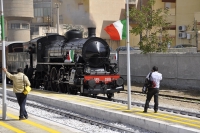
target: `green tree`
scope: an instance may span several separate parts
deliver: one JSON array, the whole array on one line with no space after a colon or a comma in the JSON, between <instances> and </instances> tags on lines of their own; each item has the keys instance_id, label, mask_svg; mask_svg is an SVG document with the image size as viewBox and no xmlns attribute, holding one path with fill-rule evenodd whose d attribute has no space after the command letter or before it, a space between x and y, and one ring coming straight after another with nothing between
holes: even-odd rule
<instances>
[{"instance_id":1,"label":"green tree","mask_svg":"<svg viewBox=\"0 0 200 133\"><path fill-rule=\"evenodd\" d=\"M131 29L130 32L131 33L137 35L141 34L141 36L139 44L140 48L143 52L143 53L160 52L164 52L167 50L167 46L171 41L171 39L167 31L170 25L171 24L167 22L166 19L168 15L168 10L167 8L165 9L160 8L155 10L153 9L152 8L155 3L155 0L149 0L146 5L142 6L141 10L139 10L133 7L134 8L131 8L129 13L130 15L130 20L133 20L137 25L137 26Z\"/></svg>"}]
</instances>

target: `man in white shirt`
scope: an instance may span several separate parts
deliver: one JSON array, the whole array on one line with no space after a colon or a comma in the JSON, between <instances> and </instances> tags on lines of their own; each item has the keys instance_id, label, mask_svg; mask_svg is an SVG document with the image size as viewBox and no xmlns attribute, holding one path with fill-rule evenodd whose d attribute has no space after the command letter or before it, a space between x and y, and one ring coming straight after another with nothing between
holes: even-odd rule
<instances>
[{"instance_id":1,"label":"man in white shirt","mask_svg":"<svg viewBox=\"0 0 200 133\"><path fill-rule=\"evenodd\" d=\"M157 113L158 109L158 97L160 85L160 81L162 80L162 74L158 72L158 67L154 66L152 69L152 72L149 73L146 78L151 78L150 79L151 82L152 80L152 83L150 87L148 89L146 101L144 109L144 111L142 112L146 113L148 108L149 108L149 102L150 102L152 97L154 96L154 112ZM152 75L149 77L150 73Z\"/></svg>"}]
</instances>

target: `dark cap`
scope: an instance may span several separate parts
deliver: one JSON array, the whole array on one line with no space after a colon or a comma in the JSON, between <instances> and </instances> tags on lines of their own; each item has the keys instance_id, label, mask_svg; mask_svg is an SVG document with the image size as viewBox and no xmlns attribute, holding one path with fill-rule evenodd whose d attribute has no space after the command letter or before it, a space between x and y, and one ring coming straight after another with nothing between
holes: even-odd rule
<instances>
[{"instance_id":1,"label":"dark cap","mask_svg":"<svg viewBox=\"0 0 200 133\"><path fill-rule=\"evenodd\" d=\"M17 71L18 72L23 72L23 69L22 68L18 68Z\"/></svg>"}]
</instances>

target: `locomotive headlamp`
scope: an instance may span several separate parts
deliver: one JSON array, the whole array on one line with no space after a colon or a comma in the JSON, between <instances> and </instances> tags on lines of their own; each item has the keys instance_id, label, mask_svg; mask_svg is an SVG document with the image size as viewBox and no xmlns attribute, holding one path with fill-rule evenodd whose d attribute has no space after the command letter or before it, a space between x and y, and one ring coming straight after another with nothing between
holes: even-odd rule
<instances>
[{"instance_id":1,"label":"locomotive headlamp","mask_svg":"<svg viewBox=\"0 0 200 133\"><path fill-rule=\"evenodd\" d=\"M88 81L88 85L92 88L94 88L96 84L95 80L93 79L92 79Z\"/></svg>"},{"instance_id":2,"label":"locomotive headlamp","mask_svg":"<svg viewBox=\"0 0 200 133\"><path fill-rule=\"evenodd\" d=\"M116 80L116 84L119 86L123 85L124 84L124 80L121 78L120 78Z\"/></svg>"}]
</instances>

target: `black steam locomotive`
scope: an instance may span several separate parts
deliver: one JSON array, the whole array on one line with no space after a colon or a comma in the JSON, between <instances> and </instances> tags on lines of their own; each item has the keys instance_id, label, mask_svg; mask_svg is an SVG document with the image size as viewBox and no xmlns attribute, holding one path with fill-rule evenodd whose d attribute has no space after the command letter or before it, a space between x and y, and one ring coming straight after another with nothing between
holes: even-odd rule
<instances>
[{"instance_id":1,"label":"black steam locomotive","mask_svg":"<svg viewBox=\"0 0 200 133\"><path fill-rule=\"evenodd\" d=\"M21 45L12 44L8 46L8 60L7 62L9 71L14 71L18 67L24 67L27 63L29 66L27 73L26 73L30 80L33 88L44 88L42 89L64 93L77 94L78 92L82 95L91 95L95 96L99 94L107 94L107 97L110 98L117 92L124 90L124 81L118 73L119 68L118 65L118 59L116 63L111 63L110 56L110 50L109 46L106 41L100 38L96 37L95 32L95 28L88 28L88 38L83 38L82 32L78 30L70 30L63 36L56 34L49 34L45 36L34 39Z\"/></svg>"}]
</instances>

